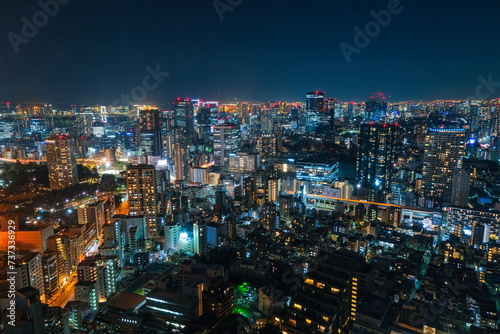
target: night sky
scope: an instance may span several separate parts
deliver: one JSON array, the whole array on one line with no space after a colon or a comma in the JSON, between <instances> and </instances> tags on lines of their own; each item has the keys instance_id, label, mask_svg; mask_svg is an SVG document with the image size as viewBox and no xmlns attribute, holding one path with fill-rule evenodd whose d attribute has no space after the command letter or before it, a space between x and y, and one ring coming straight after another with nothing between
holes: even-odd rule
<instances>
[{"instance_id":1,"label":"night sky","mask_svg":"<svg viewBox=\"0 0 500 334\"><path fill-rule=\"evenodd\" d=\"M148 66L170 73L158 87L148 92L145 101L165 102L181 96L226 102L283 100L288 101L304 101L306 91L325 90L326 96L342 100L365 100L371 92L382 92L393 101L402 100L458 99L473 95L480 76L492 75L494 80L500 82L500 0L461 1L433 0L400 0L401 12L393 15L390 24L382 29L359 54L353 54L349 65L338 44L345 42L354 46L355 27L365 28L366 23L374 20L369 11L387 9L389 1L331 0L244 0L231 11L224 12L222 22L211 0L116 1L72 0L60 6L58 13L25 44L18 45L19 53L15 53L7 34L11 32L22 37L23 16L33 23L33 15L42 9L36 0L4 0L0 5L0 102L44 101L54 103L110 103L141 85ZM491 97L500 97L499 86ZM219 0L223 3L240 2L236 0Z\"/></svg>"}]
</instances>

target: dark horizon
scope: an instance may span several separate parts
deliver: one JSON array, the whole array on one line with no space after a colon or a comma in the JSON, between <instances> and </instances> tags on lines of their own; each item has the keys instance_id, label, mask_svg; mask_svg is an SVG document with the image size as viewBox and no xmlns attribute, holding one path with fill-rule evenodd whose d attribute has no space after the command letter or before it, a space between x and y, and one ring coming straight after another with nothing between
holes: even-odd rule
<instances>
[{"instance_id":1,"label":"dark horizon","mask_svg":"<svg viewBox=\"0 0 500 334\"><path fill-rule=\"evenodd\" d=\"M493 41L500 27L496 14L500 8L500 3L488 1L471 2L441 2L401 0L397 6L395 0L366 3L358 0L333 4L325 0L308 3L245 1L218 14L213 2L188 1L181 3L165 3L158 1L138 4L131 0L96 4L80 1L60 0L57 10L38 30L33 37L25 38L22 33L24 16L30 23L42 8L36 1L1 3L0 10L4 15L0 24L3 35L0 52L0 101L49 101L54 104L109 104L141 85L149 70L158 67L163 74L159 82L151 81L145 101L171 101L179 96L224 101L305 101L305 93L312 90L326 91L326 97L344 101L365 101L373 91L382 91L392 101L420 101L464 99L475 95L482 78L491 77L494 84L489 90L483 88L480 95L495 99L500 93L496 83L500 81L499 45ZM355 43L355 26L365 31L366 24L376 21L372 12L386 11L391 5L394 11L385 27L381 25L366 46ZM345 57L340 44L348 44L358 50Z\"/></svg>"}]
</instances>

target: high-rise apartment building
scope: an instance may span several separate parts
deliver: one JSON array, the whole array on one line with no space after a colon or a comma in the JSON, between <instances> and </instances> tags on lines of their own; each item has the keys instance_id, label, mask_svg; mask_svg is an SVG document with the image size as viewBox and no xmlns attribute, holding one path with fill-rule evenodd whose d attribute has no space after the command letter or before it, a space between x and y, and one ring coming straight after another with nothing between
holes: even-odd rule
<instances>
[{"instance_id":1,"label":"high-rise apartment building","mask_svg":"<svg viewBox=\"0 0 500 334\"><path fill-rule=\"evenodd\" d=\"M207 226L206 222L198 221L193 224L193 239L194 253L200 255L198 256L207 255L208 251L208 241Z\"/></svg>"},{"instance_id":2,"label":"high-rise apartment building","mask_svg":"<svg viewBox=\"0 0 500 334\"><path fill-rule=\"evenodd\" d=\"M365 188L373 189L381 195L390 191L393 172L393 165L395 157L394 144L396 125L384 124L376 124L371 123L361 125L360 132L357 162L357 178L360 185Z\"/></svg>"},{"instance_id":3,"label":"high-rise apartment building","mask_svg":"<svg viewBox=\"0 0 500 334\"><path fill-rule=\"evenodd\" d=\"M268 197L268 201L274 203L278 201L279 193L280 195L281 185L281 179L277 178L272 178L268 180L268 191L267 193Z\"/></svg>"},{"instance_id":4,"label":"high-rise apartment building","mask_svg":"<svg viewBox=\"0 0 500 334\"><path fill-rule=\"evenodd\" d=\"M452 183L454 174L456 170L462 168L463 159L465 152L465 148L466 130L456 125L445 125L438 128L430 128L426 137L425 146L422 189L426 198L432 198L436 201L444 204L451 203L452 199Z\"/></svg>"},{"instance_id":5,"label":"high-rise apartment building","mask_svg":"<svg viewBox=\"0 0 500 334\"><path fill-rule=\"evenodd\" d=\"M78 223L87 225L89 223L95 223L97 236L98 241L102 239L103 227L106 221L105 216L104 201L99 200L83 205L77 209L78 215Z\"/></svg>"},{"instance_id":6,"label":"high-rise apartment building","mask_svg":"<svg viewBox=\"0 0 500 334\"><path fill-rule=\"evenodd\" d=\"M158 222L159 204L156 183L156 174L155 167L151 165L132 165L127 170L127 186L129 205L129 211L131 216L137 216L144 215L146 219L146 234L148 238L155 238L159 235Z\"/></svg>"},{"instance_id":7,"label":"high-rise apartment building","mask_svg":"<svg viewBox=\"0 0 500 334\"><path fill-rule=\"evenodd\" d=\"M59 287L60 278L59 273L60 273L59 266L59 255L56 251L51 253L47 253L43 254L41 261L42 261L42 266L44 289L47 297L52 296L56 292Z\"/></svg>"},{"instance_id":8,"label":"high-rise apartment building","mask_svg":"<svg viewBox=\"0 0 500 334\"><path fill-rule=\"evenodd\" d=\"M471 175L467 170L463 169L456 169L453 176L452 185L452 200L451 205L458 207L467 207L469 202L469 198L471 183Z\"/></svg>"},{"instance_id":9,"label":"high-rise apartment building","mask_svg":"<svg viewBox=\"0 0 500 334\"><path fill-rule=\"evenodd\" d=\"M77 115L77 125L78 135L87 136L91 135L92 134L93 114L91 113L81 113Z\"/></svg>"},{"instance_id":10,"label":"high-rise apartment building","mask_svg":"<svg viewBox=\"0 0 500 334\"><path fill-rule=\"evenodd\" d=\"M56 190L63 189L74 185L78 183L78 178L76 158L76 150L75 141L72 137L65 135L54 135L46 140L46 148L50 185L51 189Z\"/></svg>"},{"instance_id":11,"label":"high-rise apartment building","mask_svg":"<svg viewBox=\"0 0 500 334\"><path fill-rule=\"evenodd\" d=\"M42 302L45 302L45 292L43 276L42 261L42 253L28 253L26 254L19 254L16 256L15 265L16 280L15 281L16 285L16 289L19 289L27 287L32 287L39 291L39 296Z\"/></svg>"}]
</instances>

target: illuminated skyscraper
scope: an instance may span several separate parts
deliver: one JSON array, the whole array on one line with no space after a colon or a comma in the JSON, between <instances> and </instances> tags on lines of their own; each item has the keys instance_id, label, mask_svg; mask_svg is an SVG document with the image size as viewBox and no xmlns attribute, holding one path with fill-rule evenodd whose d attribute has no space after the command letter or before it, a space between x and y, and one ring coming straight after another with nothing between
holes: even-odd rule
<instances>
[{"instance_id":1,"label":"illuminated skyscraper","mask_svg":"<svg viewBox=\"0 0 500 334\"><path fill-rule=\"evenodd\" d=\"M147 109L145 110L141 110L139 117L140 141L141 154L149 156L162 156L162 145L161 130L160 111L157 109Z\"/></svg>"},{"instance_id":2,"label":"illuminated skyscraper","mask_svg":"<svg viewBox=\"0 0 500 334\"><path fill-rule=\"evenodd\" d=\"M464 169L457 169L453 175L452 188L452 205L458 207L467 207L469 202L469 197L471 182L471 176L469 172Z\"/></svg>"},{"instance_id":3,"label":"illuminated skyscraper","mask_svg":"<svg viewBox=\"0 0 500 334\"><path fill-rule=\"evenodd\" d=\"M72 186L78 183L77 165L75 153L76 151L75 141L72 137L65 135L52 135L46 142L47 161L49 174L50 188L54 190L64 189Z\"/></svg>"},{"instance_id":4,"label":"illuminated skyscraper","mask_svg":"<svg viewBox=\"0 0 500 334\"><path fill-rule=\"evenodd\" d=\"M187 169L187 161L186 155L187 153L185 147L183 143L179 141L179 142L175 143L174 146L174 153L175 175L175 181L177 182L181 182L185 180L188 176L186 169Z\"/></svg>"},{"instance_id":5,"label":"illuminated skyscraper","mask_svg":"<svg viewBox=\"0 0 500 334\"><path fill-rule=\"evenodd\" d=\"M387 124L374 124L370 123L361 125L359 141L357 164L357 178L359 183L362 187L376 190L380 194L390 191L390 187L393 173L394 153L394 142L396 126Z\"/></svg>"},{"instance_id":6,"label":"illuminated skyscraper","mask_svg":"<svg viewBox=\"0 0 500 334\"><path fill-rule=\"evenodd\" d=\"M79 113L77 117L77 124L78 134L81 135L87 136L92 134L93 113Z\"/></svg>"},{"instance_id":7,"label":"illuminated skyscraper","mask_svg":"<svg viewBox=\"0 0 500 334\"><path fill-rule=\"evenodd\" d=\"M45 303L45 292L43 276L42 261L43 257L41 253L36 253L32 253L18 254L15 260L15 266L12 272L16 273L16 277L15 282L16 289L24 288L30 286L38 290L41 301Z\"/></svg>"},{"instance_id":8,"label":"illuminated skyscraper","mask_svg":"<svg viewBox=\"0 0 500 334\"><path fill-rule=\"evenodd\" d=\"M127 170L127 185L129 205L129 211L131 216L137 216L144 215L146 219L146 233L148 238L153 238L157 237L159 233L158 224L158 220L159 204L156 183L156 174L155 167L151 165L132 165Z\"/></svg>"},{"instance_id":9,"label":"illuminated skyscraper","mask_svg":"<svg viewBox=\"0 0 500 334\"><path fill-rule=\"evenodd\" d=\"M183 134L185 138L189 141L196 139L196 133L194 127L194 108L193 103L189 98L184 100L182 99L177 99L174 104L175 106L174 115L175 127L183 130Z\"/></svg>"},{"instance_id":10,"label":"illuminated skyscraper","mask_svg":"<svg viewBox=\"0 0 500 334\"><path fill-rule=\"evenodd\" d=\"M452 202L452 182L454 173L457 168L462 168L462 164L465 151L466 130L458 126L448 125L444 125L439 128L431 128L426 136L425 145L422 188L426 197L433 198L444 204Z\"/></svg>"},{"instance_id":11,"label":"illuminated skyscraper","mask_svg":"<svg viewBox=\"0 0 500 334\"><path fill-rule=\"evenodd\" d=\"M281 185L281 179L277 178L272 178L268 180L268 201L274 203L278 201L279 193L280 195Z\"/></svg>"},{"instance_id":12,"label":"illuminated skyscraper","mask_svg":"<svg viewBox=\"0 0 500 334\"><path fill-rule=\"evenodd\" d=\"M312 131L322 123L322 118L324 111L324 100L325 92L310 92L306 94L306 125L308 131Z\"/></svg>"},{"instance_id":13,"label":"illuminated skyscraper","mask_svg":"<svg viewBox=\"0 0 500 334\"><path fill-rule=\"evenodd\" d=\"M223 123L225 124L220 124L214 127L214 133L213 137L214 143L214 157L216 166L220 166L223 170L227 170L229 166L229 157L231 153L236 153L238 146L240 142L240 130L238 125L231 123Z\"/></svg>"}]
</instances>

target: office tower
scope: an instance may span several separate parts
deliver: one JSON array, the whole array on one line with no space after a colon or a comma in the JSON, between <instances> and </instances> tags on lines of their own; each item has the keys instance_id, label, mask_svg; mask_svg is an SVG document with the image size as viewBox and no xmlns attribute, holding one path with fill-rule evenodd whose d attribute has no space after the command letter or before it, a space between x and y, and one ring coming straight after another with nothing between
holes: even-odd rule
<instances>
[{"instance_id":1,"label":"office tower","mask_svg":"<svg viewBox=\"0 0 500 334\"><path fill-rule=\"evenodd\" d=\"M372 293L374 286L374 267L366 262L364 257L352 252L342 250L330 255L322 256L314 264L314 270L309 270L304 279L299 289L297 289L292 297L285 314L274 317L275 324L281 327L281 331L292 332L297 334L314 333L347 333L351 323L355 320L357 309L365 297Z\"/></svg>"},{"instance_id":2,"label":"office tower","mask_svg":"<svg viewBox=\"0 0 500 334\"><path fill-rule=\"evenodd\" d=\"M122 143L124 147L125 151L134 151L138 149L139 149L139 143L140 141L139 136L140 138L139 124L124 124L122 130Z\"/></svg>"},{"instance_id":3,"label":"office tower","mask_svg":"<svg viewBox=\"0 0 500 334\"><path fill-rule=\"evenodd\" d=\"M76 150L75 141L73 138L66 135L54 135L47 139L46 141L47 163L49 172L50 188L54 190L60 190L74 185L78 183L78 179L76 157Z\"/></svg>"},{"instance_id":4,"label":"office tower","mask_svg":"<svg viewBox=\"0 0 500 334\"><path fill-rule=\"evenodd\" d=\"M41 261L42 261L42 268L43 276L44 290L48 298L56 292L59 287L60 278L59 273L60 273L59 266L59 256L57 252L53 252L51 253L47 253L43 254Z\"/></svg>"},{"instance_id":5,"label":"office tower","mask_svg":"<svg viewBox=\"0 0 500 334\"><path fill-rule=\"evenodd\" d=\"M278 199L281 187L281 179L276 178L272 178L268 180L268 201L273 203L278 201Z\"/></svg>"},{"instance_id":6,"label":"office tower","mask_svg":"<svg viewBox=\"0 0 500 334\"><path fill-rule=\"evenodd\" d=\"M355 105L354 102L349 102L347 109L347 116L348 122L349 122L353 121Z\"/></svg>"},{"instance_id":7,"label":"office tower","mask_svg":"<svg viewBox=\"0 0 500 334\"><path fill-rule=\"evenodd\" d=\"M323 120L325 93L316 91L318 92L310 92L306 94L306 126L308 131L314 131L318 126L322 124Z\"/></svg>"},{"instance_id":8,"label":"office tower","mask_svg":"<svg viewBox=\"0 0 500 334\"><path fill-rule=\"evenodd\" d=\"M78 218L78 223L86 225L90 223L95 224L96 234L96 238L101 241L102 237L102 229L106 221L105 216L104 201L98 200L81 206L77 208Z\"/></svg>"},{"instance_id":9,"label":"office tower","mask_svg":"<svg viewBox=\"0 0 500 334\"><path fill-rule=\"evenodd\" d=\"M375 124L371 123L361 125L358 145L357 170L357 178L358 182L362 187L375 190L376 200L383 200L390 191L393 172L393 165L395 157L394 144L396 126L387 124Z\"/></svg>"},{"instance_id":10,"label":"office tower","mask_svg":"<svg viewBox=\"0 0 500 334\"><path fill-rule=\"evenodd\" d=\"M239 144L241 139L239 126L233 123L224 123L215 126L213 138L214 142L214 154L215 166L220 166L222 170L227 170L229 167L229 158L230 154L235 154L238 149Z\"/></svg>"},{"instance_id":11,"label":"office tower","mask_svg":"<svg viewBox=\"0 0 500 334\"><path fill-rule=\"evenodd\" d=\"M146 232L147 238L156 238L159 233L157 219L158 221L159 204L157 191L156 174L155 167L151 165L132 165L127 170L127 185L130 216L137 216L144 215L146 219Z\"/></svg>"},{"instance_id":12,"label":"office tower","mask_svg":"<svg viewBox=\"0 0 500 334\"><path fill-rule=\"evenodd\" d=\"M13 326L9 323L11 319L6 316L10 313L9 309L3 310L3 321L5 334L44 334L44 328L43 305L41 301L39 291L33 287L26 287L16 291L15 296L15 313L16 315L15 326Z\"/></svg>"},{"instance_id":13,"label":"office tower","mask_svg":"<svg viewBox=\"0 0 500 334\"><path fill-rule=\"evenodd\" d=\"M216 319L219 319L225 316L229 315L233 312L234 302L234 291L222 277L218 277L213 279L203 292L203 313L211 316Z\"/></svg>"},{"instance_id":14,"label":"office tower","mask_svg":"<svg viewBox=\"0 0 500 334\"><path fill-rule=\"evenodd\" d=\"M208 251L208 243L207 226L206 222L198 221L193 224L193 235L194 249L194 253L200 256L205 255L207 255Z\"/></svg>"},{"instance_id":15,"label":"office tower","mask_svg":"<svg viewBox=\"0 0 500 334\"><path fill-rule=\"evenodd\" d=\"M27 287L32 287L38 291L39 298L44 302L46 298L44 285L42 263L42 254L38 253L29 253L25 254L19 254L16 256L15 265L16 281L15 279L16 289L21 289Z\"/></svg>"},{"instance_id":16,"label":"office tower","mask_svg":"<svg viewBox=\"0 0 500 334\"><path fill-rule=\"evenodd\" d=\"M467 207L469 202L469 197L471 182L471 175L467 170L463 169L456 169L453 175L452 188L452 200L451 205L459 207Z\"/></svg>"},{"instance_id":17,"label":"office tower","mask_svg":"<svg viewBox=\"0 0 500 334\"><path fill-rule=\"evenodd\" d=\"M332 98L333 99L325 99L324 102L323 124L328 126L329 130L333 131L334 129L335 131L335 108L336 100Z\"/></svg>"},{"instance_id":18,"label":"office tower","mask_svg":"<svg viewBox=\"0 0 500 334\"><path fill-rule=\"evenodd\" d=\"M193 102L189 98L184 100L178 98L174 103L174 108L175 124L174 124L176 128L182 131L182 135L189 142L193 142L196 138L196 133L194 127L194 109Z\"/></svg>"},{"instance_id":19,"label":"office tower","mask_svg":"<svg viewBox=\"0 0 500 334\"><path fill-rule=\"evenodd\" d=\"M187 156L188 152L183 142L179 141L174 144L174 157L175 181L180 182L184 181L188 176L186 169L188 168L187 161Z\"/></svg>"},{"instance_id":20,"label":"office tower","mask_svg":"<svg viewBox=\"0 0 500 334\"><path fill-rule=\"evenodd\" d=\"M425 145L423 173L422 189L426 198L432 198L436 201L444 204L451 203L452 199L452 182L454 173L457 168L462 168L462 164L465 151L465 142L466 130L461 128L457 125L445 125L438 128L430 128L426 136Z\"/></svg>"},{"instance_id":21,"label":"office tower","mask_svg":"<svg viewBox=\"0 0 500 334\"><path fill-rule=\"evenodd\" d=\"M211 108L205 107L203 107L198 110L196 118L197 122L198 131L201 139L205 142L208 142L212 136L211 129L212 122L211 117Z\"/></svg>"},{"instance_id":22,"label":"office tower","mask_svg":"<svg viewBox=\"0 0 500 334\"><path fill-rule=\"evenodd\" d=\"M229 172L238 173L251 173L255 171L256 161L257 157L256 155L243 152L237 152L239 153L229 155L229 169L228 167Z\"/></svg>"},{"instance_id":23,"label":"office tower","mask_svg":"<svg viewBox=\"0 0 500 334\"><path fill-rule=\"evenodd\" d=\"M162 135L162 141L163 157L169 160L173 158L174 154L174 133L170 133Z\"/></svg>"},{"instance_id":24,"label":"office tower","mask_svg":"<svg viewBox=\"0 0 500 334\"><path fill-rule=\"evenodd\" d=\"M162 145L161 130L160 111L157 109L146 109L140 111L139 118L139 132L141 155L152 156L162 156Z\"/></svg>"},{"instance_id":25,"label":"office tower","mask_svg":"<svg viewBox=\"0 0 500 334\"><path fill-rule=\"evenodd\" d=\"M365 118L371 120L378 120L384 118L387 113L387 103L384 96L380 93L376 93L370 97L368 102L366 102L365 111Z\"/></svg>"}]
</instances>

